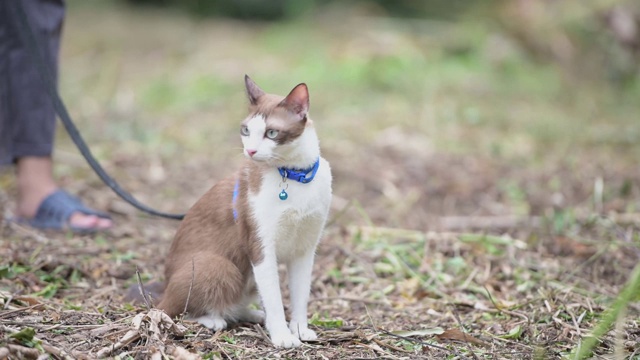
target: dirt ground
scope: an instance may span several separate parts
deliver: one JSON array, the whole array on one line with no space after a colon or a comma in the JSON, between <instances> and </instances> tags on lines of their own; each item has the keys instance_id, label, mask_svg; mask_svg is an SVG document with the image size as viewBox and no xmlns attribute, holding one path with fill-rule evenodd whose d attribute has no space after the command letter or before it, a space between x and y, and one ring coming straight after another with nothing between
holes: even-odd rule
<instances>
[{"instance_id":1,"label":"dirt ground","mask_svg":"<svg viewBox=\"0 0 640 360\"><path fill-rule=\"evenodd\" d=\"M615 302L640 258L640 175L634 143L592 143L591 135L606 134L618 118L607 113L600 127L566 123L543 134L563 138L584 129L576 147L573 142L531 140L515 120L505 133L498 133L499 125L477 125L446 120L451 109L479 97L472 82L461 84L460 105L442 93L424 96L433 113L413 109L412 90L401 96L368 94L356 100L347 97L354 89L324 84L321 74L309 74L318 86L311 86L313 115L320 133L324 157L331 163L334 177L334 198L330 219L317 253L309 307L311 326L320 338L297 349L273 349L261 325L241 323L216 333L190 321L168 319L151 306L127 304L122 298L131 285L163 279L163 263L178 222L149 217L128 206L97 180L61 131L56 157L61 185L96 207L110 211L117 224L111 232L89 236L41 232L7 221L15 205L16 192L11 169L0 176L0 208L6 219L0 224L0 359L91 358L255 359L260 358L320 359L558 359L569 355L590 333ZM288 48L271 38L288 38L292 29L245 28L233 23L192 23L180 17L154 14L148 17L111 9L94 18L95 10L75 8L69 21L63 88L84 135L107 170L141 201L165 211L183 212L212 184L232 172L241 160L236 126L245 107L241 83L222 89L230 95L203 107L196 92L171 92L191 86L189 78L212 69L234 85L247 69L288 75L290 64L270 54L261 58L257 69L249 66L266 35L270 48ZM640 305L630 302L597 346L593 359L640 358ZM331 49L344 49L346 61L365 51L379 51L364 41L370 29L358 22L363 33L331 38ZM392 33L385 41L412 54L414 39L403 33ZM516 107L528 105L502 95L504 108L526 118ZM157 84L147 91L149 98L131 100L127 94L143 92L136 84ZM493 116L493 104L482 97L480 113ZM182 79L176 90L163 82L166 77ZM189 32L200 34L186 44L179 35ZM292 86L309 70L298 69ZM310 35L310 41L320 47L324 41ZM638 125L628 120L630 137ZM229 33L241 40L227 41ZM114 26L119 20L131 27ZM142 40L128 38L129 31ZM165 42L154 42L161 33Z\"/></svg>"}]
</instances>

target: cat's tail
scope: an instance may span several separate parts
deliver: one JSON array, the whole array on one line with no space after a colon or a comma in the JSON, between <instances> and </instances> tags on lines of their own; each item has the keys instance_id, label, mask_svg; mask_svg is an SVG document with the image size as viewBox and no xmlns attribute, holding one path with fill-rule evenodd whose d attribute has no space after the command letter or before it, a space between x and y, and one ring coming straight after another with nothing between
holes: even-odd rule
<instances>
[{"instance_id":1,"label":"cat's tail","mask_svg":"<svg viewBox=\"0 0 640 360\"><path fill-rule=\"evenodd\" d=\"M153 307L159 303L162 299L163 294L165 289L165 284L160 282L151 282L150 284L144 284L141 288L140 284L134 284L129 287L125 296L124 301L129 302L133 304L144 304L148 303L149 306Z\"/></svg>"}]
</instances>

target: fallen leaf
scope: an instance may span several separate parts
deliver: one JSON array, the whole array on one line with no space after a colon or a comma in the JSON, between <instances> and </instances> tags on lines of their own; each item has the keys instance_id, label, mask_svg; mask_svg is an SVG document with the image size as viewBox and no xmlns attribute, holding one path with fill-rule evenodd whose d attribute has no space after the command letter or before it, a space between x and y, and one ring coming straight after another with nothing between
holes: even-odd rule
<instances>
[{"instance_id":1,"label":"fallen leaf","mask_svg":"<svg viewBox=\"0 0 640 360\"><path fill-rule=\"evenodd\" d=\"M52 311L49 315L51 321L55 322L59 322L61 315L56 311Z\"/></svg>"},{"instance_id":2,"label":"fallen leaf","mask_svg":"<svg viewBox=\"0 0 640 360\"><path fill-rule=\"evenodd\" d=\"M418 300L415 296L421 286L419 279L415 277L410 278L406 279L398 284L398 288L402 296L408 301L412 303Z\"/></svg>"},{"instance_id":3,"label":"fallen leaf","mask_svg":"<svg viewBox=\"0 0 640 360\"><path fill-rule=\"evenodd\" d=\"M470 343L476 345L487 347L490 345L470 335L465 333L458 329L448 329L441 334L435 336L441 341L446 340L450 340Z\"/></svg>"},{"instance_id":4,"label":"fallen leaf","mask_svg":"<svg viewBox=\"0 0 640 360\"><path fill-rule=\"evenodd\" d=\"M18 332L13 333L9 335L9 338L15 339L19 342L23 344L28 344L32 343L33 340L35 335L35 331L34 329L30 327L26 327Z\"/></svg>"},{"instance_id":5,"label":"fallen leaf","mask_svg":"<svg viewBox=\"0 0 640 360\"><path fill-rule=\"evenodd\" d=\"M524 329L523 329L521 325L517 325L512 328L508 333L500 336L501 338L508 339L519 339L522 334Z\"/></svg>"},{"instance_id":6,"label":"fallen leaf","mask_svg":"<svg viewBox=\"0 0 640 360\"><path fill-rule=\"evenodd\" d=\"M13 299L15 300L23 302L29 305L30 306L41 304L41 302L36 298L28 296L17 296Z\"/></svg>"},{"instance_id":7,"label":"fallen leaf","mask_svg":"<svg viewBox=\"0 0 640 360\"><path fill-rule=\"evenodd\" d=\"M459 239L463 242L470 243L483 243L497 245L513 245L515 240L507 236L497 236L484 234L464 233L459 235Z\"/></svg>"},{"instance_id":8,"label":"fallen leaf","mask_svg":"<svg viewBox=\"0 0 640 360\"><path fill-rule=\"evenodd\" d=\"M150 309L149 311L139 313L132 319L131 323L132 329L127 332L121 339L114 344L103 348L96 354L98 358L107 357L132 342L143 338L147 345L151 343L162 346L159 350L164 351L164 345L169 335L179 336L183 336L187 328L174 322L168 315L161 310L157 309Z\"/></svg>"},{"instance_id":9,"label":"fallen leaf","mask_svg":"<svg viewBox=\"0 0 640 360\"><path fill-rule=\"evenodd\" d=\"M318 313L314 313L309 322L312 326L313 325L326 328L341 328L343 325L343 320L338 318L332 319L326 319L328 318L321 319Z\"/></svg>"},{"instance_id":10,"label":"fallen leaf","mask_svg":"<svg viewBox=\"0 0 640 360\"><path fill-rule=\"evenodd\" d=\"M405 337L418 336L440 335L444 333L446 331L445 330L439 327L434 327L436 328L432 328L417 330L405 330L393 331L391 332L392 334Z\"/></svg>"},{"instance_id":11,"label":"fallen leaf","mask_svg":"<svg viewBox=\"0 0 640 360\"><path fill-rule=\"evenodd\" d=\"M549 247L552 254L560 256L576 256L582 258L588 258L592 256L597 252L594 247L580 242L571 238L563 236L555 236L553 244Z\"/></svg>"}]
</instances>

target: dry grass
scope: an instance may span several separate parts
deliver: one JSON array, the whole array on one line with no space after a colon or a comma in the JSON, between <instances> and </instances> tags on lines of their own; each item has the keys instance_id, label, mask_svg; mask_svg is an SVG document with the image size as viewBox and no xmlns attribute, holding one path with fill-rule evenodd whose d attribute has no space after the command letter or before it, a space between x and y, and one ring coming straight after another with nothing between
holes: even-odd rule
<instances>
[{"instance_id":1,"label":"dry grass","mask_svg":"<svg viewBox=\"0 0 640 360\"><path fill-rule=\"evenodd\" d=\"M640 230L640 222L621 227L608 219L599 218L578 224L585 229L580 234L586 239L595 231L618 233L614 238L599 242L581 241L565 238L538 239L539 229L529 229L508 235L484 235L480 233L423 232L375 227L331 227L319 250L309 312L321 339L294 350L277 350L270 346L261 327L249 324L240 324L228 330L214 333L196 324L180 321L176 325L144 308L133 308L121 301L127 285L135 284L135 270L138 266L146 276L160 277L160 254L166 251L170 236L148 243L139 232L148 227L172 229L174 224L151 220L136 221L134 234L93 238L40 235L12 224L3 228L2 266L3 310L0 314L4 346L16 355L22 346L58 357L92 358L100 355L143 358L159 353L181 358L183 351L206 358L270 358L275 356L293 358L468 358L502 359L557 358L567 354L590 332L598 318L612 302L638 258L637 244L626 240L624 236ZM629 355L638 351L638 308L632 304L617 321L616 329L603 335L597 354L617 352ZM27 341L15 338L11 334L31 328L36 334Z\"/></svg>"}]
</instances>

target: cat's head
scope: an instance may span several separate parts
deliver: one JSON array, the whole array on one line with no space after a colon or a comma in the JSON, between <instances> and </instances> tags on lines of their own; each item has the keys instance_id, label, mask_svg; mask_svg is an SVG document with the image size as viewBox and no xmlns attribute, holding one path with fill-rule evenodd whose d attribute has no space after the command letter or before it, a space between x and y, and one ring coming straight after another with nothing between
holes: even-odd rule
<instances>
[{"instance_id":1,"label":"cat's head","mask_svg":"<svg viewBox=\"0 0 640 360\"><path fill-rule=\"evenodd\" d=\"M310 121L307 117L309 108L309 94L306 84L302 83L294 87L289 94L285 97L265 93L249 76L245 75L245 82L249 103L249 114L241 125L241 135L245 156L255 161L280 166L285 165L297 159L291 159L300 155L301 138Z\"/></svg>"}]
</instances>

